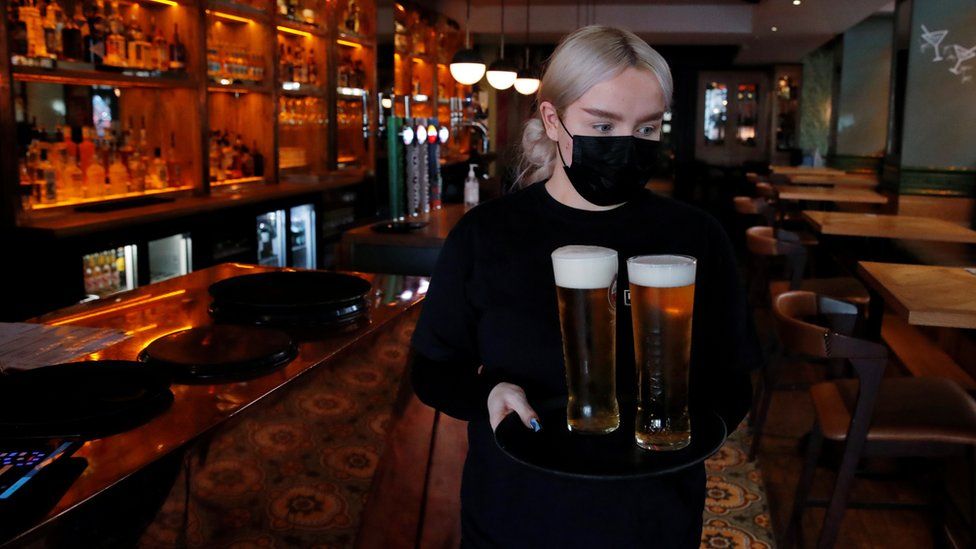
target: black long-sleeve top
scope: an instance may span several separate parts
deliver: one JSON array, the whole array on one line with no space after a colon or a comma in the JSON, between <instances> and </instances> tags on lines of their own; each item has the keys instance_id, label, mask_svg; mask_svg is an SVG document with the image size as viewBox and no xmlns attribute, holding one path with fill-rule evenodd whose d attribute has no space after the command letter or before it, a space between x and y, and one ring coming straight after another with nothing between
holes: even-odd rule
<instances>
[{"instance_id":1,"label":"black long-sleeve top","mask_svg":"<svg viewBox=\"0 0 976 549\"><path fill-rule=\"evenodd\" d=\"M731 430L743 419L752 397L749 371L761 362L761 354L727 235L711 216L695 208L647 191L637 199L609 211L584 211L567 206L552 198L542 182L474 208L457 223L441 251L413 338L412 382L419 399L451 416L469 421L469 447L462 484L462 534L465 546L536 547L648 547L693 547L698 547L704 498L704 469L700 465L666 477L636 482L570 481L529 469L508 458L496 447L488 421L487 398L492 388L503 380L523 387L530 402L567 394L551 255L552 250L568 244L599 245L617 250L619 262L617 287L628 289L626 258L646 254L683 254L698 258L692 333L690 405L718 410ZM622 403L636 395L631 318L625 290L617 292L617 397Z\"/></svg>"}]
</instances>

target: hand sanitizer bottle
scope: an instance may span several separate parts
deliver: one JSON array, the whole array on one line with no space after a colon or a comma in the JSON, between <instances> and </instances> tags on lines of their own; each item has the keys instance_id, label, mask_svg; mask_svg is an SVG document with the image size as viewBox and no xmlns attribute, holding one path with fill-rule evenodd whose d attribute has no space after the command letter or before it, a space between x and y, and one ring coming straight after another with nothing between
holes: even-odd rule
<instances>
[{"instance_id":1,"label":"hand sanitizer bottle","mask_svg":"<svg viewBox=\"0 0 976 549\"><path fill-rule=\"evenodd\" d=\"M479 202L479 182L475 172L476 164L469 164L469 171L464 184L464 202L466 207L476 206Z\"/></svg>"}]
</instances>

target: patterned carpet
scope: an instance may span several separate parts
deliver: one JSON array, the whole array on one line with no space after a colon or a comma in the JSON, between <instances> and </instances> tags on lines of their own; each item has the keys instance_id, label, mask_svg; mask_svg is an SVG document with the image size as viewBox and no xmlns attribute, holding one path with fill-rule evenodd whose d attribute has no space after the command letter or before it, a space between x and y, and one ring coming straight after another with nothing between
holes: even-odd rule
<instances>
[{"instance_id":1,"label":"patterned carpet","mask_svg":"<svg viewBox=\"0 0 976 549\"><path fill-rule=\"evenodd\" d=\"M754 462L749 462L746 457L750 439L744 427L740 427L714 456L706 461L707 488L701 549L773 549L774 543L766 495L761 473Z\"/></svg>"},{"instance_id":2,"label":"patterned carpet","mask_svg":"<svg viewBox=\"0 0 976 549\"><path fill-rule=\"evenodd\" d=\"M188 453L185 467L159 512L138 543L145 548L182 547L269 548L281 547L344 548L353 546L364 505L388 433L391 407L405 367L405 353L413 324L405 322L371 342L366 361L361 354L337 361L334 366L315 371L276 401L247 412L246 419L215 434L209 444ZM773 546L764 487L756 465L746 461L747 436L740 429L707 464L708 490L701 547L711 549L769 549Z\"/></svg>"}]
</instances>

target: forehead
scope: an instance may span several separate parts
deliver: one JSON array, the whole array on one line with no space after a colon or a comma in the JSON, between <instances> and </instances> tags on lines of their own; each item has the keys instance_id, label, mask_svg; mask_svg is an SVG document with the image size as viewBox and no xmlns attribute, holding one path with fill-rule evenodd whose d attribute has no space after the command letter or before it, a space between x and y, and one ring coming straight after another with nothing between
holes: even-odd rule
<instances>
[{"instance_id":1,"label":"forehead","mask_svg":"<svg viewBox=\"0 0 976 549\"><path fill-rule=\"evenodd\" d=\"M620 113L626 116L634 115L635 119L651 113L663 112L665 108L664 94L658 79L650 70L629 67L615 77L594 85L575 102L570 106L578 108L595 108Z\"/></svg>"}]
</instances>

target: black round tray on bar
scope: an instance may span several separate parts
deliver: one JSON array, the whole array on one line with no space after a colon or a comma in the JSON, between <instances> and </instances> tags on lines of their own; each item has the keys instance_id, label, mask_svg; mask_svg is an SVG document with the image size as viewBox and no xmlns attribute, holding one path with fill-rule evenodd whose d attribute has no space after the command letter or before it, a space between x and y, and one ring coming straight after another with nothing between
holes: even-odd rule
<instances>
[{"instance_id":1,"label":"black round tray on bar","mask_svg":"<svg viewBox=\"0 0 976 549\"><path fill-rule=\"evenodd\" d=\"M324 271L276 271L233 277L219 281L210 286L209 292L213 298L209 313L216 319L236 323L286 326L331 325L343 324L354 321L366 314L368 307L366 297L372 287L369 281L356 276Z\"/></svg>"},{"instance_id":2,"label":"black round tray on bar","mask_svg":"<svg viewBox=\"0 0 976 549\"><path fill-rule=\"evenodd\" d=\"M621 407L621 424L614 432L607 434L585 434L569 432L566 423L566 399L547 400L532 406L539 415L542 428L538 433L526 428L516 414L512 413L501 422L495 432L496 442L503 452L516 461L543 472L563 477L610 480L646 478L672 473L700 463L716 452L725 441L727 434L724 422L715 412L691 413L692 441L686 448L670 451L644 450L635 443L633 403Z\"/></svg>"},{"instance_id":3,"label":"black round tray on bar","mask_svg":"<svg viewBox=\"0 0 976 549\"><path fill-rule=\"evenodd\" d=\"M154 340L139 353L139 360L169 372L175 381L183 383L209 383L247 379L270 373L291 361L297 354L297 348L289 335L281 331L269 328L228 324L196 327L172 333Z\"/></svg>"},{"instance_id":4,"label":"black round tray on bar","mask_svg":"<svg viewBox=\"0 0 976 549\"><path fill-rule=\"evenodd\" d=\"M96 438L129 430L145 423L169 407L173 399L168 375L161 370L139 362L103 360L60 364L0 376L0 439L78 437L87 439Z\"/></svg>"},{"instance_id":5,"label":"black round tray on bar","mask_svg":"<svg viewBox=\"0 0 976 549\"><path fill-rule=\"evenodd\" d=\"M427 226L429 222L423 221L387 221L376 223L371 226L372 230L376 232L392 234L403 234L412 232L423 228Z\"/></svg>"}]
</instances>

